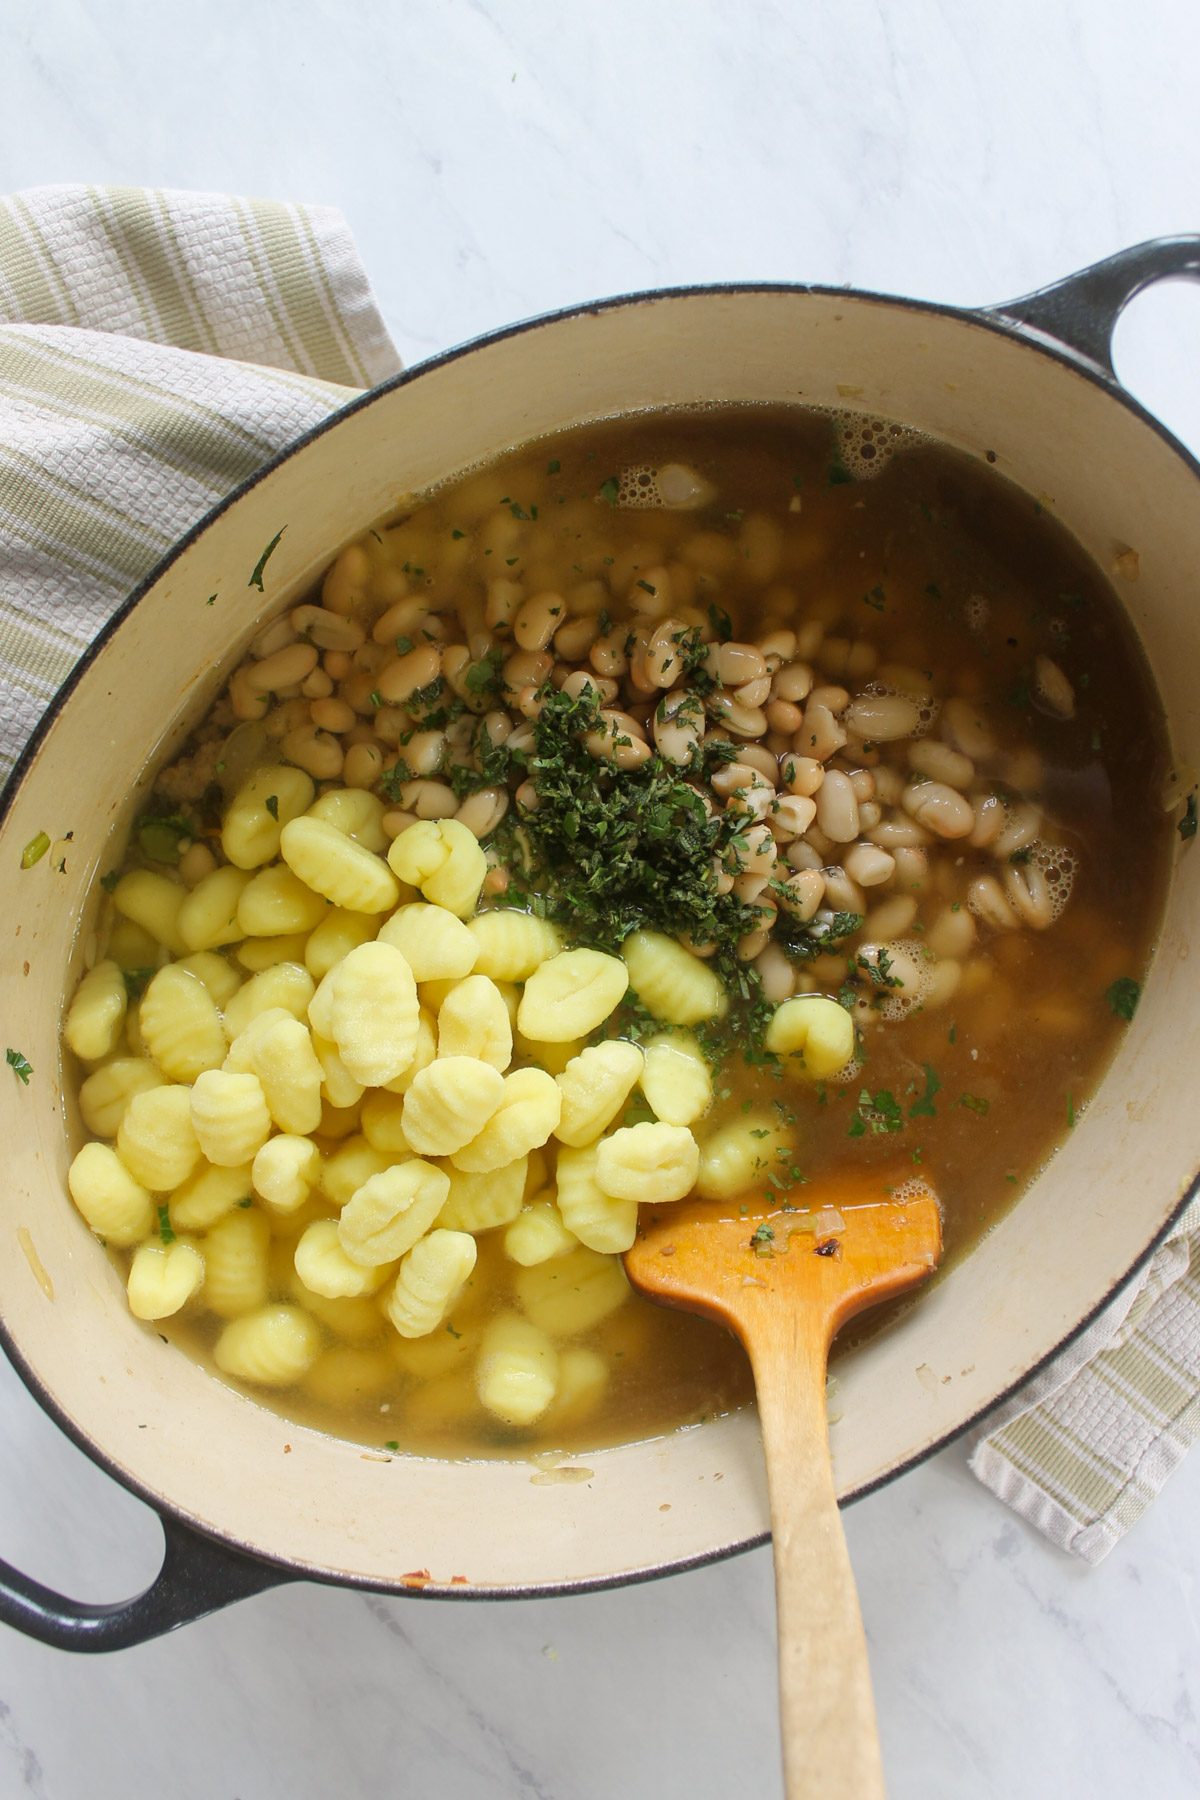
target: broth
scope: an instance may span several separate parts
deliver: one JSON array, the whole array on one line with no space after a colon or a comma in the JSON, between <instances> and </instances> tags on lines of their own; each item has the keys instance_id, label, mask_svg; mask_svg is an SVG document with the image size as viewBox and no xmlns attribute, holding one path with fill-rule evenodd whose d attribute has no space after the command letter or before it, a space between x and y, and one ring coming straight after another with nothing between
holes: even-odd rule
<instances>
[{"instance_id":1,"label":"broth","mask_svg":"<svg viewBox=\"0 0 1200 1800\"><path fill-rule=\"evenodd\" d=\"M816 688L915 703L922 734L878 741L853 735L823 761L859 781L858 808L904 823L899 794L914 777L914 742L963 751L974 728L978 765L957 792L996 794L1013 850L919 831L878 882L879 858L858 857L867 883L831 881L816 922L779 915L791 961L757 929L738 940L748 993L734 1002L734 1029L754 1035L786 989L838 999L858 1028L850 1071L813 1083L773 1056L724 1054L697 1136L752 1133L761 1147L745 1197L729 1197L751 1219L813 1215L824 1179L859 1169L890 1180L926 1176L944 1204L946 1269L1004 1212L1083 1114L1144 980L1166 885L1171 822L1161 797L1170 765L1161 711L1135 639L1104 576L1042 508L987 467L929 441L807 411L764 407L653 415L594 425L532 446L407 505L333 568L361 571L342 613L372 621L418 597L447 623L433 638L405 630L386 662L327 650L328 690L315 696L338 746L338 772L320 786L375 788L408 823L447 784L396 762L457 725L444 673L398 704L374 685L401 658L465 640L494 714L514 616L528 599L558 598L564 625L599 616L606 633L637 617L682 619L693 669L712 669L718 641L754 646L774 629L794 638L783 664L810 663ZM378 1447L453 1456L571 1451L658 1434L748 1402L753 1386L741 1349L713 1324L658 1308L616 1286L598 1295L599 1254L585 1248L521 1268L504 1253L505 1226L479 1233L477 1261L447 1319L425 1337L399 1339L371 1298L340 1309L313 1300L323 1349L302 1382L268 1395L289 1418ZM229 796L217 790L255 730L253 697L235 684L156 786L161 822L142 827L122 867L192 874L174 815L181 808L213 849ZM562 1373L557 1399L524 1427L493 1418L480 1403L475 1369L489 1317L510 1306L558 1339ZM256 756L317 769L303 676L276 694ZM294 1251L301 1232L338 1209L318 1192L295 1212L267 1211L267 1295L295 1304ZM167 952L106 902L107 953L139 984ZM812 825L772 849L788 878L834 868L851 847ZM209 1367L225 1319L188 1307L153 1326ZM490 902L519 898L515 800L485 839L494 846ZM755 738L734 729L731 754L753 741L782 762L802 752L789 712ZM626 1002L597 1035L643 1038L655 1025ZM326 1107L317 1141L331 1158L359 1121ZM537 649L528 682L506 691L511 715L538 710ZM533 1151L526 1202L550 1193L549 1148ZM688 507L655 504L683 469L695 482ZM558 1068L547 1046L517 1041L517 1062ZM636 1090L613 1122L618 1127L655 1117ZM593 1295L570 1327L559 1316L563 1290ZM647 694L624 678L620 707L646 708ZM244 978L239 942L215 952ZM514 795L522 772L509 767L493 786ZM583 939L613 947L582 913ZM813 722L811 690L793 710ZM144 1049L132 1024L125 1055ZM296 933L286 955L304 961Z\"/></svg>"}]
</instances>

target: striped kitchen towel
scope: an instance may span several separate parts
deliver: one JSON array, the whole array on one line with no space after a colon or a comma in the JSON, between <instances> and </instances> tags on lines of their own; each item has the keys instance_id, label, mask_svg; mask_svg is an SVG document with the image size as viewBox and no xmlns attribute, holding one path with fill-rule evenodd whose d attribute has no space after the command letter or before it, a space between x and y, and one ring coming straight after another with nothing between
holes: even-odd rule
<instances>
[{"instance_id":1,"label":"striped kitchen towel","mask_svg":"<svg viewBox=\"0 0 1200 1800\"><path fill-rule=\"evenodd\" d=\"M283 446L362 390L401 369L345 222L337 210L215 194L71 185L33 189L0 200L0 779L6 774L51 697L93 636L170 545L232 487Z\"/></svg>"},{"instance_id":2,"label":"striped kitchen towel","mask_svg":"<svg viewBox=\"0 0 1200 1800\"><path fill-rule=\"evenodd\" d=\"M195 193L73 185L35 189L0 200L0 778L8 771L45 707L86 645L168 547L227 491L293 438L400 366L343 218L331 209ZM1094 1562L1107 1552L1156 1494L1200 1426L1200 1207L1192 1206L1142 1275L1069 1350L983 1425L970 1464L979 1478L1061 1547Z\"/></svg>"}]
</instances>

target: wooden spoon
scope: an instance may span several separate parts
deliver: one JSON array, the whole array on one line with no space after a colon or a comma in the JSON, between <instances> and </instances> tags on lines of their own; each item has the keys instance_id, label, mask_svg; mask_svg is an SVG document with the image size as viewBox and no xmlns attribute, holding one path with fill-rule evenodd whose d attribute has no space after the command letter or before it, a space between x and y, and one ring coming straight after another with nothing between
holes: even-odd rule
<instances>
[{"instance_id":1,"label":"wooden spoon","mask_svg":"<svg viewBox=\"0 0 1200 1800\"><path fill-rule=\"evenodd\" d=\"M939 1209L931 1189L893 1178L904 1197L890 1198L885 1174L877 1180L830 1181L802 1190L807 1213L780 1210L779 1197L641 1208L637 1241L623 1259L633 1287L664 1304L703 1314L731 1328L746 1348L753 1368L767 1469L776 1577L782 1729L786 1789L789 1800L882 1800L884 1785L862 1619L837 1506L826 1417L826 1372L829 1347L838 1329L858 1311L898 1295L931 1273L942 1248Z\"/></svg>"}]
</instances>

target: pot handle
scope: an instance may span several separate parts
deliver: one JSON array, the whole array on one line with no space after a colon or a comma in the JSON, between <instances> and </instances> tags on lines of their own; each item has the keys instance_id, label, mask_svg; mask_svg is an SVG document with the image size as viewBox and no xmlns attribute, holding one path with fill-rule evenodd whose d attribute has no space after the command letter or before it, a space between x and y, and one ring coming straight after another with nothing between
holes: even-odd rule
<instances>
[{"instance_id":1,"label":"pot handle","mask_svg":"<svg viewBox=\"0 0 1200 1800\"><path fill-rule=\"evenodd\" d=\"M109 1605L82 1604L58 1594L0 1561L0 1622L57 1649L79 1652L113 1651L136 1646L272 1587L297 1579L289 1570L252 1558L198 1534L169 1517L160 1515L165 1541L164 1559L157 1577L144 1592L130 1600Z\"/></svg>"},{"instance_id":2,"label":"pot handle","mask_svg":"<svg viewBox=\"0 0 1200 1800\"><path fill-rule=\"evenodd\" d=\"M1118 253L1049 286L1012 301L983 309L986 315L1021 328L1030 328L1061 342L1113 380L1117 379L1111 357L1113 330L1124 308L1138 293L1160 281L1175 279L1200 280L1200 234L1152 239Z\"/></svg>"}]
</instances>

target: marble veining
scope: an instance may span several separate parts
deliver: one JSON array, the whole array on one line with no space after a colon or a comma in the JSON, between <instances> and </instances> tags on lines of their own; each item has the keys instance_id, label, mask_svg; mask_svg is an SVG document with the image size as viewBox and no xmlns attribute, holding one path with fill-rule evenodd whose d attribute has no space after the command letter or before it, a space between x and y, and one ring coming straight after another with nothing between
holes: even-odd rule
<instances>
[{"instance_id":1,"label":"marble veining","mask_svg":"<svg viewBox=\"0 0 1200 1800\"><path fill-rule=\"evenodd\" d=\"M1191 1L1017 0L988 9L939 0L844 0L836 7L775 0L611 0L601 9L537 0L305 0L244 8L219 0L201 9L17 0L0 10L0 179L6 189L63 179L223 188L341 205L351 222L397 342L409 362L519 316L634 287L751 277L845 283L969 304L1015 296L1139 238L1195 228L1200 126L1193 90L1200 17ZM671 1581L565 1601L445 1606L303 1586L278 1590L154 1645L103 1660L70 1659L0 1630L0 1799L267 1800L433 1793L445 1800L777 1799L778 1794L770 1553L760 1551ZM1200 1457L1186 1464L1136 1530L1093 1572L1054 1552L974 1483L957 1446L850 1511L846 1521L866 1619L892 1800L1110 1799L1136 1792L1180 1800L1200 1789L1199 1679ZM150 1580L160 1551L154 1519L86 1461L0 1369L0 1553L84 1599L115 1599ZM1179 287L1140 300L1118 330L1118 365L1133 389L1200 450L1200 295Z\"/></svg>"}]
</instances>

